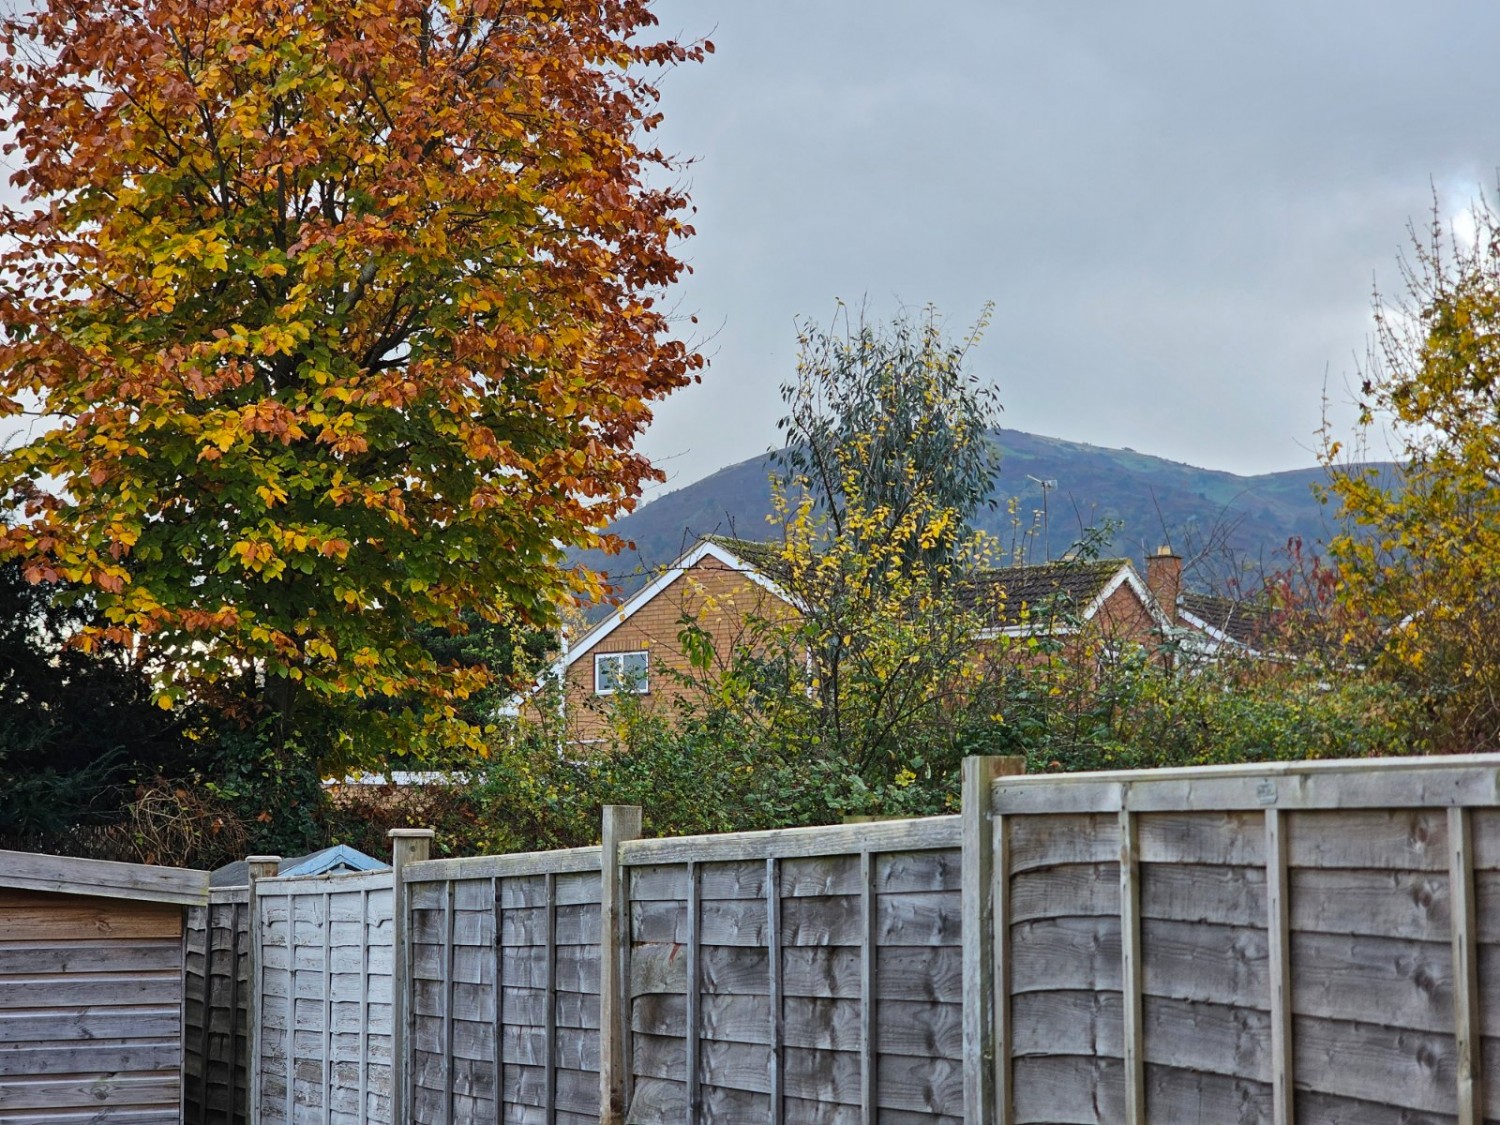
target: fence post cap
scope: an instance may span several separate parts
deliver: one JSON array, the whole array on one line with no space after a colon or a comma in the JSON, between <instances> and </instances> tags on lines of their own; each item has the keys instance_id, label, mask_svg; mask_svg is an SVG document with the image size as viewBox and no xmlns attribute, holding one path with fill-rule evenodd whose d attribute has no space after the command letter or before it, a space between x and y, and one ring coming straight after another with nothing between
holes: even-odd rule
<instances>
[{"instance_id":1,"label":"fence post cap","mask_svg":"<svg viewBox=\"0 0 1500 1125\"><path fill-rule=\"evenodd\" d=\"M245 863L249 864L279 864L282 858L278 855L252 855L246 857Z\"/></svg>"},{"instance_id":2,"label":"fence post cap","mask_svg":"<svg viewBox=\"0 0 1500 1125\"><path fill-rule=\"evenodd\" d=\"M394 839L419 838L431 839L435 837L435 829L429 828L393 828L388 831L388 838Z\"/></svg>"}]
</instances>

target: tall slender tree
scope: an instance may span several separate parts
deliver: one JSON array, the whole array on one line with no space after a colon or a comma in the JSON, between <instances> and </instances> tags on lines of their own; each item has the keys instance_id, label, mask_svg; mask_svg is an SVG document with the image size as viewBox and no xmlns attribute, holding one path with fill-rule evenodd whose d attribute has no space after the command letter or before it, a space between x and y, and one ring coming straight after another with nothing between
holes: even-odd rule
<instances>
[{"instance_id":1,"label":"tall slender tree","mask_svg":"<svg viewBox=\"0 0 1500 1125\"><path fill-rule=\"evenodd\" d=\"M1377 340L1361 384L1363 437L1388 426L1399 444L1401 465L1395 481L1374 471L1336 471L1330 485L1350 526L1332 545L1352 637L1369 645L1361 656L1394 675L1426 706L1438 745L1463 751L1500 748L1500 504L1500 216L1483 204L1473 212L1473 238L1453 238L1437 214L1405 265L1406 292L1376 305ZM1324 458L1336 467L1342 449L1331 441Z\"/></svg>"},{"instance_id":2,"label":"tall slender tree","mask_svg":"<svg viewBox=\"0 0 1500 1125\"><path fill-rule=\"evenodd\" d=\"M929 306L918 315L903 313L885 325L843 308L828 330L809 322L799 327L799 353L795 378L780 389L788 411L778 424L788 444L777 456L780 469L797 488L805 489L832 536L907 535L906 552L946 558L962 540L965 522L990 501L999 462L990 434L1001 410L997 392L968 369L968 358L989 320L988 306L970 333L953 341L944 336L938 312ZM862 518L851 521L845 517L856 494ZM927 517L913 522L909 517L920 510Z\"/></svg>"}]
</instances>

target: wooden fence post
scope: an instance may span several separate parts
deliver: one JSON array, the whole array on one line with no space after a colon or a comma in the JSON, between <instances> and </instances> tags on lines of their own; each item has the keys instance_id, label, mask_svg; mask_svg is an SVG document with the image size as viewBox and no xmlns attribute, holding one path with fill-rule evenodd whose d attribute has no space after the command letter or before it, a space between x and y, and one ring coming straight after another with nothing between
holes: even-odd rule
<instances>
[{"instance_id":1,"label":"wooden fence post","mask_svg":"<svg viewBox=\"0 0 1500 1125\"><path fill-rule=\"evenodd\" d=\"M1025 773L1025 757L970 757L962 763L962 938L964 1118L966 1125L993 1125L996 1121L997 1026L1005 997L997 996L994 977L995 895L994 843L995 829L990 787L997 777ZM1009 1043L999 1043L999 1050L1008 1053Z\"/></svg>"},{"instance_id":2,"label":"wooden fence post","mask_svg":"<svg viewBox=\"0 0 1500 1125\"><path fill-rule=\"evenodd\" d=\"M280 856L247 856L247 909L245 941L248 945L249 964L247 996L247 1031L249 1035L249 1058L247 1062L247 1118L250 1125L259 1125L261 1012L260 1001L261 932L257 896L257 880L275 876L279 872ZM230 1090L232 1104L234 1077L231 1059ZM211 923L207 935L211 946L212 928ZM205 981L205 998L209 992ZM210 924L213 916L209 907Z\"/></svg>"},{"instance_id":3,"label":"wooden fence post","mask_svg":"<svg viewBox=\"0 0 1500 1125\"><path fill-rule=\"evenodd\" d=\"M434 829L390 829L388 835L392 843L393 922L392 995L393 1011L392 1034L392 1090L391 1099L392 1121L397 1125L408 1120L410 1063L407 1041L411 1015L410 948L407 939L407 892L403 882L403 869L407 864L429 859Z\"/></svg>"},{"instance_id":4,"label":"wooden fence post","mask_svg":"<svg viewBox=\"0 0 1500 1125\"><path fill-rule=\"evenodd\" d=\"M628 965L630 930L627 886L619 859L620 844L641 836L642 811L639 806L607 805L603 810L601 845L600 1016L600 1125L624 1125L628 1087L629 984Z\"/></svg>"},{"instance_id":5,"label":"wooden fence post","mask_svg":"<svg viewBox=\"0 0 1500 1125\"><path fill-rule=\"evenodd\" d=\"M1458 1093L1458 1125L1478 1125L1486 1115L1481 1053L1482 1010L1480 1003L1480 972L1478 966L1478 943L1473 827L1470 809L1451 806L1448 810L1448 829L1450 853L1449 880L1450 919Z\"/></svg>"}]
</instances>

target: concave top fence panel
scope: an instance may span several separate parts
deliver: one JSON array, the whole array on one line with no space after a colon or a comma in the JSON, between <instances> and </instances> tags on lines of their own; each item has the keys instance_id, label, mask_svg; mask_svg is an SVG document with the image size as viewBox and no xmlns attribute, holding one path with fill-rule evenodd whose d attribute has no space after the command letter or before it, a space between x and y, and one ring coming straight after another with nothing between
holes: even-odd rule
<instances>
[{"instance_id":1,"label":"concave top fence panel","mask_svg":"<svg viewBox=\"0 0 1500 1125\"><path fill-rule=\"evenodd\" d=\"M988 785L988 808L965 810L990 822L978 837L993 865L990 902L978 902L968 919L994 945L992 1006L998 1061L991 1089L979 1075L970 1101L973 1119L983 1123L1221 1120L1326 1125L1415 1121L1474 1125L1500 1114L1500 947L1500 767L1493 757L1348 761L996 779Z\"/></svg>"},{"instance_id":2,"label":"concave top fence panel","mask_svg":"<svg viewBox=\"0 0 1500 1125\"><path fill-rule=\"evenodd\" d=\"M992 785L993 811L1010 814L1078 812L1221 810L1281 809L1432 808L1500 806L1500 770L1493 755L1458 755L1444 758L1394 758L1270 763L1155 770L1000 777Z\"/></svg>"}]
</instances>

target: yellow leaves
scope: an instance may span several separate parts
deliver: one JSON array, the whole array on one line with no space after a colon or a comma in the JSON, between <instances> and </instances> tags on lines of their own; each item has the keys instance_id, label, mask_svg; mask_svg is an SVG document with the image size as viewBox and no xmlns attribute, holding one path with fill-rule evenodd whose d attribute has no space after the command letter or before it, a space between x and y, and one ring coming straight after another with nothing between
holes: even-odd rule
<instances>
[{"instance_id":1,"label":"yellow leaves","mask_svg":"<svg viewBox=\"0 0 1500 1125\"><path fill-rule=\"evenodd\" d=\"M287 499L287 493L278 485L264 484L256 487L256 493L268 508L285 503Z\"/></svg>"},{"instance_id":2,"label":"yellow leaves","mask_svg":"<svg viewBox=\"0 0 1500 1125\"><path fill-rule=\"evenodd\" d=\"M304 645L304 650L308 656L335 662L338 658L338 651L334 645L320 637L312 637Z\"/></svg>"},{"instance_id":3,"label":"yellow leaves","mask_svg":"<svg viewBox=\"0 0 1500 1125\"><path fill-rule=\"evenodd\" d=\"M231 558L238 560L246 569L270 578L280 574L285 568L285 564L277 558L275 550L271 543L260 539L244 539L233 544L228 551Z\"/></svg>"}]
</instances>

